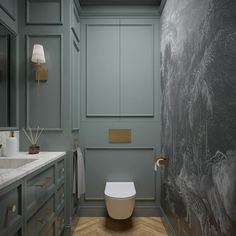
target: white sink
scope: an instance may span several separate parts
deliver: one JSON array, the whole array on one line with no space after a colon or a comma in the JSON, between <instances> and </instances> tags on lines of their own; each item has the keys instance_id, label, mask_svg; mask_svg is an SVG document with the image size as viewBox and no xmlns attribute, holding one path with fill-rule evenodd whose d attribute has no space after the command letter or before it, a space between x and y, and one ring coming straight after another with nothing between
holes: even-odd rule
<instances>
[{"instance_id":1,"label":"white sink","mask_svg":"<svg viewBox=\"0 0 236 236\"><path fill-rule=\"evenodd\" d=\"M26 158L28 159L11 158L1 158L0 161L0 169L13 169L18 168L32 162L38 160L36 159L32 159Z\"/></svg>"}]
</instances>

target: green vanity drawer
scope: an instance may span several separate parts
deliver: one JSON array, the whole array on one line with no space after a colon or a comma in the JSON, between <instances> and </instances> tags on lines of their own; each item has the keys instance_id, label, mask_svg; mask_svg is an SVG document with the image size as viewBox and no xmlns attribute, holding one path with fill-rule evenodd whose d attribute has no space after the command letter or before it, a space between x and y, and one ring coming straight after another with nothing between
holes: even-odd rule
<instances>
[{"instance_id":1,"label":"green vanity drawer","mask_svg":"<svg viewBox=\"0 0 236 236\"><path fill-rule=\"evenodd\" d=\"M53 222L53 224L49 227L50 228L45 231L47 232L43 232L42 234L39 235L42 236L55 236L55 222Z\"/></svg>"},{"instance_id":2,"label":"green vanity drawer","mask_svg":"<svg viewBox=\"0 0 236 236\"><path fill-rule=\"evenodd\" d=\"M16 231L18 232L14 232L13 234L8 234L8 236L22 236L22 230L20 229L18 230Z\"/></svg>"},{"instance_id":3,"label":"green vanity drawer","mask_svg":"<svg viewBox=\"0 0 236 236\"><path fill-rule=\"evenodd\" d=\"M52 220L55 214L55 199L54 195L39 209L40 210L28 220L27 225L27 235L29 236L33 236L42 235L41 232L44 231L44 227ZM43 235L45 235L44 233Z\"/></svg>"},{"instance_id":4,"label":"green vanity drawer","mask_svg":"<svg viewBox=\"0 0 236 236\"><path fill-rule=\"evenodd\" d=\"M22 206L21 202L22 196L22 185L20 185L6 192L3 192L0 196L0 235L5 234L1 233L5 231L8 229L22 217Z\"/></svg>"},{"instance_id":5,"label":"green vanity drawer","mask_svg":"<svg viewBox=\"0 0 236 236\"><path fill-rule=\"evenodd\" d=\"M27 216L31 215L35 210L37 210L42 203L47 200L47 198L51 195L54 190L55 184L55 168L56 167L52 166L51 167L30 178L26 181L26 208Z\"/></svg>"},{"instance_id":6,"label":"green vanity drawer","mask_svg":"<svg viewBox=\"0 0 236 236\"><path fill-rule=\"evenodd\" d=\"M65 166L64 159L60 161L59 161L57 166L57 170L58 182L59 183L63 181L64 181L65 175Z\"/></svg>"},{"instance_id":7,"label":"green vanity drawer","mask_svg":"<svg viewBox=\"0 0 236 236\"><path fill-rule=\"evenodd\" d=\"M56 195L56 208L59 209L64 206L65 196L64 188L64 184L57 190Z\"/></svg>"}]
</instances>

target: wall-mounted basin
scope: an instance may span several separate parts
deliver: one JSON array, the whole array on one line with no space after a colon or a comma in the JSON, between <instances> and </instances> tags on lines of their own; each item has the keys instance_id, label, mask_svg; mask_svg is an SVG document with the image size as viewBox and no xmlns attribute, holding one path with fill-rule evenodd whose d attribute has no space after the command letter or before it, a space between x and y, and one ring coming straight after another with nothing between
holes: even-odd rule
<instances>
[{"instance_id":1,"label":"wall-mounted basin","mask_svg":"<svg viewBox=\"0 0 236 236\"><path fill-rule=\"evenodd\" d=\"M36 159L20 159L14 158L16 159L10 158L6 158L2 159L1 157L0 162L0 169L11 169L18 168L32 162L38 160Z\"/></svg>"}]
</instances>

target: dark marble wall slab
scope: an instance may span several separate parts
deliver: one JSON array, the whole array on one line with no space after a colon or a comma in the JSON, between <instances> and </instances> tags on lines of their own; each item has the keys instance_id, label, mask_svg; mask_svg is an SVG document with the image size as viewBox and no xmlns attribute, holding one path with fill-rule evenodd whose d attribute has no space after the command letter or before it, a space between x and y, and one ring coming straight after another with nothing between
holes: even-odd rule
<instances>
[{"instance_id":1,"label":"dark marble wall slab","mask_svg":"<svg viewBox=\"0 0 236 236\"><path fill-rule=\"evenodd\" d=\"M167 0L162 17L162 41L161 45L162 57L162 89L163 93L162 116L163 125L162 132L162 150L170 159L170 165L162 172L162 205L178 236L236 236L236 0Z\"/></svg>"}]
</instances>

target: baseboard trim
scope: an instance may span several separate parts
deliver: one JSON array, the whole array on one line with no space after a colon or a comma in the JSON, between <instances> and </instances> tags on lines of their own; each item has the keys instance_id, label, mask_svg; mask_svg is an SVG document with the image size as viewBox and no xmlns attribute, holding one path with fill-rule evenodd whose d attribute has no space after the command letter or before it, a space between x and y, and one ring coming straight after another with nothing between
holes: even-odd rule
<instances>
[{"instance_id":1,"label":"baseboard trim","mask_svg":"<svg viewBox=\"0 0 236 236\"><path fill-rule=\"evenodd\" d=\"M161 214L161 218L164 225L169 236L177 236L177 235L167 216L161 206L160 208Z\"/></svg>"},{"instance_id":2,"label":"baseboard trim","mask_svg":"<svg viewBox=\"0 0 236 236\"><path fill-rule=\"evenodd\" d=\"M138 217L161 217L162 215L161 207L159 206L136 206L133 213L133 216ZM106 210L105 206L81 206L79 209L79 216L86 217L105 217L108 215Z\"/></svg>"},{"instance_id":3,"label":"baseboard trim","mask_svg":"<svg viewBox=\"0 0 236 236\"><path fill-rule=\"evenodd\" d=\"M160 214L162 214L160 206L138 206L134 208L133 216L138 217L159 217L163 216Z\"/></svg>"}]
</instances>

